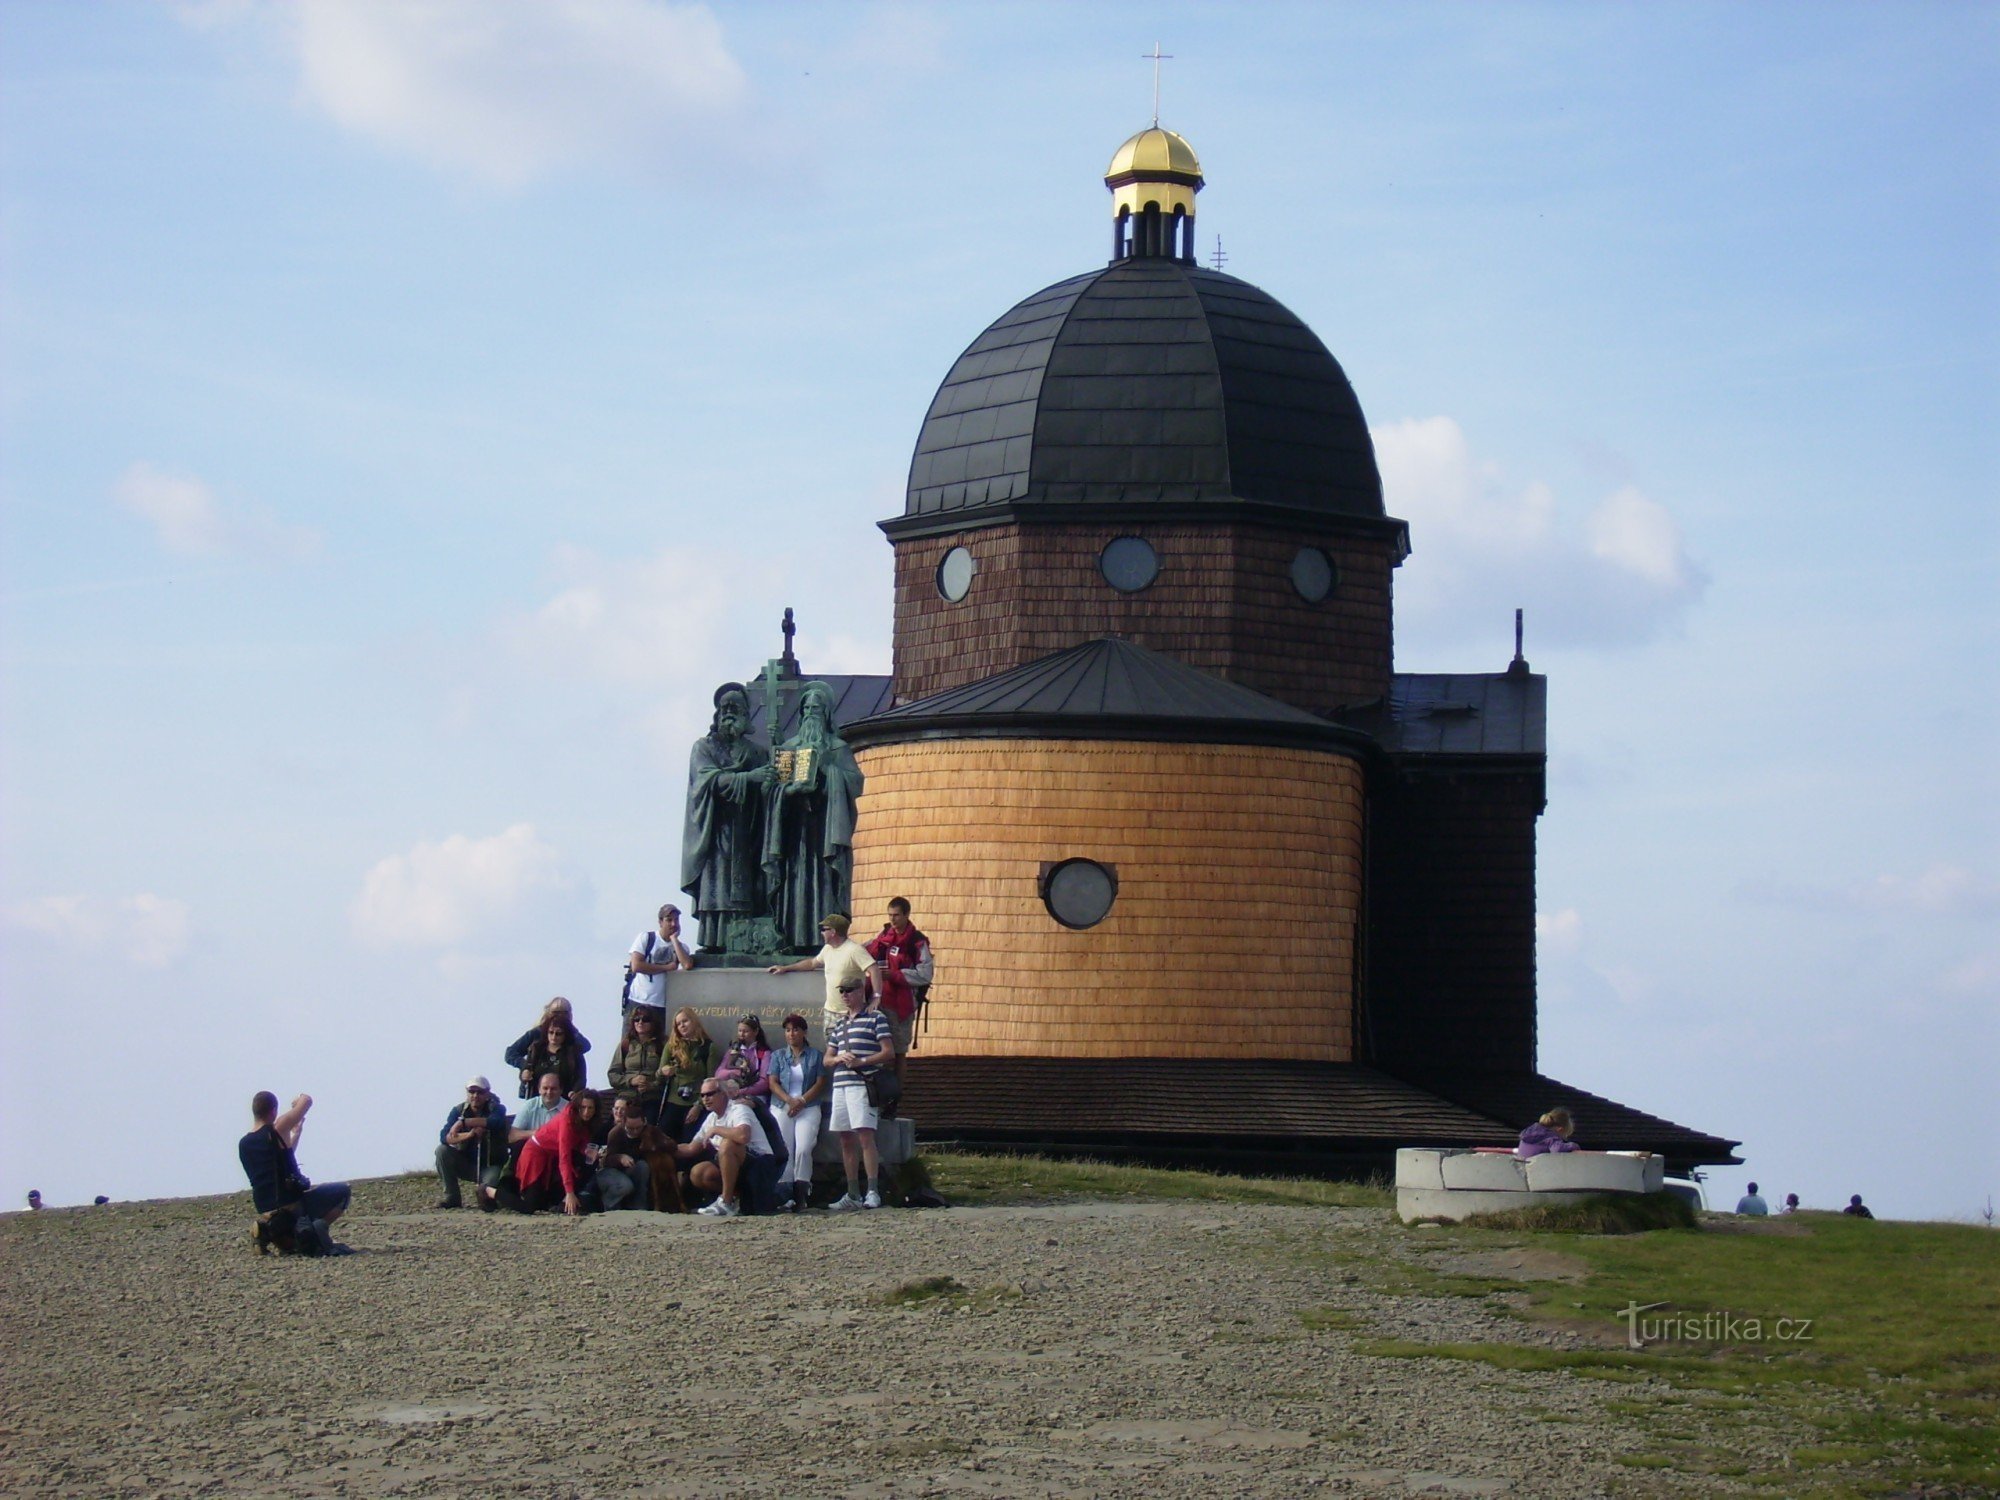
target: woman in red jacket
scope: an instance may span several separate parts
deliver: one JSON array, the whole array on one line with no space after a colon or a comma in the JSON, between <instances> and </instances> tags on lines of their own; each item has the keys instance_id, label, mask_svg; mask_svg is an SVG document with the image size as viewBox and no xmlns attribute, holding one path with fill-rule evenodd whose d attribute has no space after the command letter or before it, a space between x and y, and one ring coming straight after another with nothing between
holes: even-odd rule
<instances>
[{"instance_id":1,"label":"woman in red jacket","mask_svg":"<svg viewBox=\"0 0 2000 1500\"><path fill-rule=\"evenodd\" d=\"M529 1215L553 1204L560 1197L565 1215L578 1216L585 1211L579 1194L598 1149L591 1140L591 1111L578 1106L586 1091L572 1092L568 1105L538 1128L522 1146L510 1179L503 1178L497 1188L481 1187L481 1207L489 1212L501 1207Z\"/></svg>"}]
</instances>

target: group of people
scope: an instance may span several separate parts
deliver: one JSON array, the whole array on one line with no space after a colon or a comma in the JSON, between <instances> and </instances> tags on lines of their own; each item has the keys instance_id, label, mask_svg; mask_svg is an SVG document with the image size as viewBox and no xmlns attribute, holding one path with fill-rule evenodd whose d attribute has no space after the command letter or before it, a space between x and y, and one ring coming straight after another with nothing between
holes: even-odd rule
<instances>
[{"instance_id":1,"label":"group of people","mask_svg":"<svg viewBox=\"0 0 2000 1500\"><path fill-rule=\"evenodd\" d=\"M1769 1216L1770 1207L1761 1195L1758 1182L1753 1181L1748 1184L1747 1192L1739 1199L1735 1209L1736 1215ZM1860 1194L1854 1194L1840 1212L1847 1216L1869 1219L1875 1217L1865 1204ZM1786 1194L1780 1214L1792 1214L1801 1211L1801 1202L1798 1193Z\"/></svg>"},{"instance_id":2,"label":"group of people","mask_svg":"<svg viewBox=\"0 0 2000 1500\"><path fill-rule=\"evenodd\" d=\"M1571 1138L1575 1128L1573 1117L1566 1108L1558 1107L1550 1110L1520 1132L1516 1154L1524 1159L1544 1154L1574 1152L1580 1149ZM1759 1185L1753 1180L1734 1210L1739 1215L1765 1216L1770 1213L1769 1206L1759 1192ZM1855 1194L1841 1211L1844 1215L1873 1219L1873 1214L1863 1203L1861 1195ZM1798 1194L1792 1193L1786 1196L1781 1212L1787 1214L1799 1212L1801 1206Z\"/></svg>"},{"instance_id":3,"label":"group of people","mask_svg":"<svg viewBox=\"0 0 2000 1500\"><path fill-rule=\"evenodd\" d=\"M440 1132L435 1158L444 1209L463 1205L462 1183L472 1183L479 1208L531 1213L559 1206L568 1215L630 1207L678 1213L696 1199L709 1200L696 1212L725 1219L752 1209L800 1212L808 1206L816 1147L824 1128L839 1137L847 1190L829 1209L844 1212L882 1207L876 1130L883 1113L893 1110L904 1057L914 1040L914 1018L933 971L929 940L910 923L910 904L898 896L881 933L867 945L852 939L845 913L827 913L820 922L820 952L768 972L822 971L826 980L823 1047L812 1047L806 1016L787 1015L781 1045L773 1047L758 1014L744 1014L720 1054L701 1016L690 1006L666 1015L667 975L695 966L673 904L661 907L656 930L638 935L629 952L620 1039L604 1067L605 1090L591 1088L588 1039L578 1030L569 1000L558 996L505 1054L522 1101L510 1111L484 1075L471 1078Z\"/></svg>"}]
</instances>

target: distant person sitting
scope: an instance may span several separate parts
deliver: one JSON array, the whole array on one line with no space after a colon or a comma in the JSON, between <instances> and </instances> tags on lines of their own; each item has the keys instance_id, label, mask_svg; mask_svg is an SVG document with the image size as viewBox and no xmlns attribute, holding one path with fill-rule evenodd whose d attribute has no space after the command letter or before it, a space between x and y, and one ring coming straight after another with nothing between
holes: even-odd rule
<instances>
[{"instance_id":1,"label":"distant person sitting","mask_svg":"<svg viewBox=\"0 0 2000 1500\"><path fill-rule=\"evenodd\" d=\"M1800 1211L1800 1199L1798 1193L1790 1193L1786 1197L1782 1211L1785 1214L1791 1214Z\"/></svg>"},{"instance_id":2,"label":"distant person sitting","mask_svg":"<svg viewBox=\"0 0 2000 1500\"><path fill-rule=\"evenodd\" d=\"M1840 1211L1845 1215L1866 1219L1873 1219L1874 1215L1864 1204L1861 1195L1856 1194L1851 1196L1849 1204Z\"/></svg>"},{"instance_id":3,"label":"distant person sitting","mask_svg":"<svg viewBox=\"0 0 2000 1500\"><path fill-rule=\"evenodd\" d=\"M1766 1216L1769 1212L1766 1202L1759 1194L1758 1184L1754 1181L1748 1184L1748 1191L1738 1202L1735 1211L1738 1215Z\"/></svg>"},{"instance_id":4,"label":"distant person sitting","mask_svg":"<svg viewBox=\"0 0 2000 1500\"><path fill-rule=\"evenodd\" d=\"M587 1045L577 1032L565 999L558 1010L552 1001L539 1028L525 1034L506 1050L505 1060L519 1071L520 1097L527 1098L536 1091L536 1083L544 1072L555 1072L561 1078L563 1094L568 1095L587 1087Z\"/></svg>"},{"instance_id":5,"label":"distant person sitting","mask_svg":"<svg viewBox=\"0 0 2000 1500\"><path fill-rule=\"evenodd\" d=\"M679 908L669 903L659 909L657 930L636 936L629 950L623 1001L626 1011L641 1006L654 1010L663 1021L667 997L667 976L674 972L693 969L695 960L681 937Z\"/></svg>"},{"instance_id":6,"label":"distant person sitting","mask_svg":"<svg viewBox=\"0 0 2000 1500\"><path fill-rule=\"evenodd\" d=\"M461 1207L460 1181L470 1181L490 1186L497 1184L507 1165L508 1114L484 1076L476 1076L467 1083L465 1099L450 1110L433 1157L444 1194L437 1206L442 1210Z\"/></svg>"},{"instance_id":7,"label":"distant person sitting","mask_svg":"<svg viewBox=\"0 0 2000 1500\"><path fill-rule=\"evenodd\" d=\"M37 1189L30 1189L26 1196L27 1207L32 1212L43 1211L44 1205L41 1192Z\"/></svg>"},{"instance_id":8,"label":"distant person sitting","mask_svg":"<svg viewBox=\"0 0 2000 1500\"><path fill-rule=\"evenodd\" d=\"M743 1097L754 1105L769 1102L770 1084L767 1073L772 1054L759 1016L747 1013L737 1024L735 1041L725 1052L715 1071L732 1097Z\"/></svg>"},{"instance_id":9,"label":"distant person sitting","mask_svg":"<svg viewBox=\"0 0 2000 1500\"><path fill-rule=\"evenodd\" d=\"M843 1022L849 1011L840 995L849 980L872 977L879 982L883 969L867 948L849 937L849 917L836 912L827 914L822 920L818 933L824 946L816 955L789 964L769 966L767 972L774 974L820 970L826 975L822 1019L829 1029Z\"/></svg>"},{"instance_id":10,"label":"distant person sitting","mask_svg":"<svg viewBox=\"0 0 2000 1500\"><path fill-rule=\"evenodd\" d=\"M511 1120L508 1136L509 1145L517 1147L527 1141L539 1127L567 1107L568 1101L562 1092L560 1076L552 1072L541 1075L535 1096L517 1110Z\"/></svg>"},{"instance_id":11,"label":"distant person sitting","mask_svg":"<svg viewBox=\"0 0 2000 1500\"><path fill-rule=\"evenodd\" d=\"M505 1051L505 1060L519 1072L518 1097L526 1099L535 1095L540 1074L553 1067L565 1078L565 1092L584 1086L584 1073L581 1058L590 1051L591 1043L576 1028L571 1005L566 997L556 996L545 1006L538 1022ZM550 1025L559 1022L575 1045L570 1067L559 1065L549 1057Z\"/></svg>"},{"instance_id":12,"label":"distant person sitting","mask_svg":"<svg viewBox=\"0 0 2000 1500\"><path fill-rule=\"evenodd\" d=\"M636 1101L620 1097L612 1103L612 1123L599 1158L596 1182L600 1201L606 1210L660 1208L654 1191L655 1163L665 1154L665 1175L673 1190L673 1199L678 1205L678 1186L672 1158L673 1144L658 1128L649 1123Z\"/></svg>"},{"instance_id":13,"label":"distant person sitting","mask_svg":"<svg viewBox=\"0 0 2000 1500\"><path fill-rule=\"evenodd\" d=\"M567 1105L535 1130L523 1145L510 1178L504 1176L495 1187L479 1186L480 1206L488 1212L503 1207L522 1214L533 1214L560 1201L565 1214L576 1217L586 1212L582 1196L597 1150L590 1137L590 1120L580 1101L591 1096L580 1090L572 1095Z\"/></svg>"},{"instance_id":14,"label":"distant person sitting","mask_svg":"<svg viewBox=\"0 0 2000 1500\"><path fill-rule=\"evenodd\" d=\"M741 1215L741 1199L753 1163L760 1163L775 1176L775 1162L771 1145L750 1103L731 1096L720 1078L710 1078L701 1085L699 1100L709 1113L691 1141L676 1148L681 1162L690 1164L688 1178L690 1186L700 1192L717 1194L714 1201L698 1211L704 1216L728 1219Z\"/></svg>"},{"instance_id":15,"label":"distant person sitting","mask_svg":"<svg viewBox=\"0 0 2000 1500\"><path fill-rule=\"evenodd\" d=\"M664 1067L666 1081L659 1125L678 1142L689 1139L704 1115L698 1093L704 1080L713 1073L714 1045L701 1019L692 1007L684 1006L674 1013Z\"/></svg>"},{"instance_id":16,"label":"distant person sitting","mask_svg":"<svg viewBox=\"0 0 2000 1500\"><path fill-rule=\"evenodd\" d=\"M1543 1114L1538 1122L1521 1131L1516 1153L1519 1157L1530 1158L1543 1154L1571 1152L1581 1149L1570 1140L1574 1127L1571 1115L1565 1108L1556 1107Z\"/></svg>"},{"instance_id":17,"label":"distant person sitting","mask_svg":"<svg viewBox=\"0 0 2000 1500\"><path fill-rule=\"evenodd\" d=\"M247 1177L259 1219L257 1243L260 1253L267 1248L316 1254L345 1254L347 1248L333 1243L329 1231L351 1202L351 1189L343 1182L312 1185L299 1169L295 1153L312 1097L301 1093L281 1114L275 1093L260 1090L251 1101L254 1129L239 1140L239 1159Z\"/></svg>"}]
</instances>

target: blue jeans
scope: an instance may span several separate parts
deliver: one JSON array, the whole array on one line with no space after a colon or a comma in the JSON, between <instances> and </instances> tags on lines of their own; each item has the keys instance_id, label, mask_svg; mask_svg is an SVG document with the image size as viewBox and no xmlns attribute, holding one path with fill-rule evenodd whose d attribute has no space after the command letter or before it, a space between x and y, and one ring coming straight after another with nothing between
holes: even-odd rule
<instances>
[{"instance_id":1,"label":"blue jeans","mask_svg":"<svg viewBox=\"0 0 2000 1500\"><path fill-rule=\"evenodd\" d=\"M344 1211L349 1205L351 1198L351 1187L343 1182L318 1184L308 1189L301 1201L302 1216L314 1219L327 1219Z\"/></svg>"}]
</instances>

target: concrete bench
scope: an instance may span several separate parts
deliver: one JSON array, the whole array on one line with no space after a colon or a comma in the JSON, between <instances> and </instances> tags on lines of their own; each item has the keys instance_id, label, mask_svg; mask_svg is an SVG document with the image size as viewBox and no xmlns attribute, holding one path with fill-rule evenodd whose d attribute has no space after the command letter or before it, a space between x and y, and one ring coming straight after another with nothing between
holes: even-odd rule
<instances>
[{"instance_id":1,"label":"concrete bench","mask_svg":"<svg viewBox=\"0 0 2000 1500\"><path fill-rule=\"evenodd\" d=\"M1451 1148L1401 1148L1397 1154L1396 1190L1398 1215L1405 1222L1428 1217L1459 1221L1470 1215L1574 1202L1605 1194L1645 1194L1662 1190L1665 1160L1649 1153L1584 1151L1546 1154L1524 1159L1511 1154Z\"/></svg>"}]
</instances>

